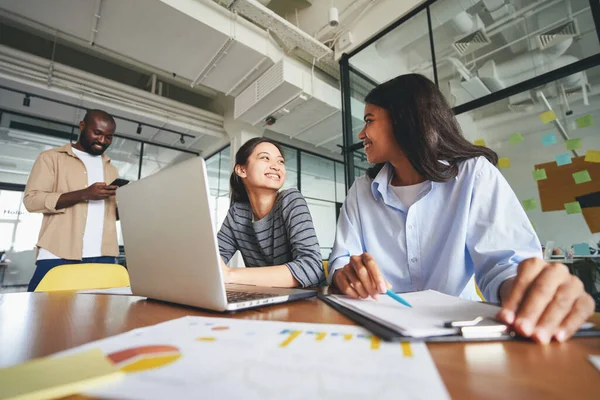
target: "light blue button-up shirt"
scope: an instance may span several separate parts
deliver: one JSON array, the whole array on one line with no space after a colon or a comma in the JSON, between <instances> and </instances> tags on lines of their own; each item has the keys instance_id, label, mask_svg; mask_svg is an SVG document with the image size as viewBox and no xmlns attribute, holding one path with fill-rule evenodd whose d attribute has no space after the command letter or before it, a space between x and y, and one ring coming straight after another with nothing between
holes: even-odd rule
<instances>
[{"instance_id":1,"label":"light blue button-up shirt","mask_svg":"<svg viewBox=\"0 0 600 400\"><path fill-rule=\"evenodd\" d=\"M373 181L365 175L357 179L349 191L339 217L335 242L329 261L329 285L335 271L348 263L350 256L368 252L373 256L384 276L393 286L395 292L417 291L432 289L451 295L475 299L476 293L472 278L474 274L486 301L499 302L498 290L502 282L515 275L519 262L531 257L542 257L541 245L529 220L512 189L498 170L482 156L462 162L457 177L447 182L426 182L415 203L407 209L390 187L394 167L386 163Z\"/></svg>"}]
</instances>

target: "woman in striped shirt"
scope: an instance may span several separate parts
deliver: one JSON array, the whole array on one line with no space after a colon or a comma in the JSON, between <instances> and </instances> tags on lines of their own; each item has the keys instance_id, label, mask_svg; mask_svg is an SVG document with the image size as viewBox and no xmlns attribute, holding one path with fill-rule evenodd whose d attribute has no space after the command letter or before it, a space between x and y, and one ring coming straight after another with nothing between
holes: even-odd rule
<instances>
[{"instance_id":1,"label":"woman in striped shirt","mask_svg":"<svg viewBox=\"0 0 600 400\"><path fill-rule=\"evenodd\" d=\"M305 287L317 285L325 279L319 244L307 204L301 193L296 189L280 190L284 183L286 175L285 163L280 147L268 139L260 137L247 141L236 153L235 166L230 178L231 192L231 206L218 234L219 249L223 262L224 279L226 283L248 284L264 286L291 287ZM229 268L226 264L239 249L247 268Z\"/></svg>"}]
</instances>

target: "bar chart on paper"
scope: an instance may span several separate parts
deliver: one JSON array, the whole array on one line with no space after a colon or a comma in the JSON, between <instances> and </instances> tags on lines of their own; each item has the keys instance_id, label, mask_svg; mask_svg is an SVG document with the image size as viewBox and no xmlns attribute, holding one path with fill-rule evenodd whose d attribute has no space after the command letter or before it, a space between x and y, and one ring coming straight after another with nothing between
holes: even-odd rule
<instances>
[{"instance_id":1,"label":"bar chart on paper","mask_svg":"<svg viewBox=\"0 0 600 400\"><path fill-rule=\"evenodd\" d=\"M380 349L381 345L381 339L376 336L370 334L358 333L358 334L334 332L329 333L325 332L307 331L283 329L279 334L284 335L284 339L278 346L283 348L290 346L294 341L294 340L303 335L308 336L308 340L323 341L329 336L332 340L337 340L348 341L355 340L355 345L364 346L368 346L370 350L375 351ZM403 357L411 357L413 356L411 344L410 342L403 342L399 344Z\"/></svg>"},{"instance_id":2,"label":"bar chart on paper","mask_svg":"<svg viewBox=\"0 0 600 400\"><path fill-rule=\"evenodd\" d=\"M126 374L123 380L84 394L102 398L143 399L185 398L304 399L343 399L399 396L408 399L448 399L448 394L424 343L396 343L384 342L364 329L356 326L239 320L197 317L185 317L149 327L143 328L86 345L71 352L83 351L92 348L98 348Z\"/></svg>"}]
</instances>

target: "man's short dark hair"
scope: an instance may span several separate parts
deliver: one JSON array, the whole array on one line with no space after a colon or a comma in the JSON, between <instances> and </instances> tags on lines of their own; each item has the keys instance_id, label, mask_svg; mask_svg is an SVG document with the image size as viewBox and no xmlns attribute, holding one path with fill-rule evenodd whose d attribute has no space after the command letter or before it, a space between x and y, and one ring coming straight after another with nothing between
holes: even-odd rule
<instances>
[{"instance_id":1,"label":"man's short dark hair","mask_svg":"<svg viewBox=\"0 0 600 400\"><path fill-rule=\"evenodd\" d=\"M86 125L91 122L91 120L95 117L97 117L103 120L109 121L114 127L116 127L116 123L114 119L110 114L103 110L95 109L91 109L93 110L88 110L85 115L83 121L84 121Z\"/></svg>"}]
</instances>

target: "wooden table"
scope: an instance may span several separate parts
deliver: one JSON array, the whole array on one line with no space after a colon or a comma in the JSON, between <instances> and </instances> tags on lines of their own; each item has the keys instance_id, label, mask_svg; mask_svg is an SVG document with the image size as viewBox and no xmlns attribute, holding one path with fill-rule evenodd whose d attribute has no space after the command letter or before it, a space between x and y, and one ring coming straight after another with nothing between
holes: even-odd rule
<instances>
[{"instance_id":1,"label":"wooden table","mask_svg":"<svg viewBox=\"0 0 600 400\"><path fill-rule=\"evenodd\" d=\"M188 315L302 322L353 324L350 320L317 299L266 307L230 314L208 313L192 308L167 304L136 297L109 295L96 295L64 293L12 293L0 295L0 367L6 366L43 356L133 329ZM600 354L600 338L575 339L565 344L556 343L546 346L525 342L430 344L429 349L445 384L454 399L600 399L600 374L587 359L588 354ZM600 318L596 314L595 321L600 323Z\"/></svg>"}]
</instances>

